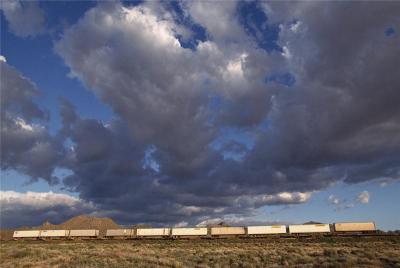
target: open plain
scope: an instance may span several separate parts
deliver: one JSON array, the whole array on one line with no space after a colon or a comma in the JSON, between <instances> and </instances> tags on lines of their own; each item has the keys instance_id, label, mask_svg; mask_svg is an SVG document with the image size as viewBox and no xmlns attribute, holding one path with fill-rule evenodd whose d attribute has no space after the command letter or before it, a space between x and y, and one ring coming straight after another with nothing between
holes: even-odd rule
<instances>
[{"instance_id":1,"label":"open plain","mask_svg":"<svg viewBox=\"0 0 400 268\"><path fill-rule=\"evenodd\" d=\"M400 267L400 236L395 237L346 237L300 238L272 238L193 240L107 240L67 241L63 240L47 241L2 241L0 248L0 267L142 267L280 267L284 266L291 267Z\"/></svg>"}]
</instances>

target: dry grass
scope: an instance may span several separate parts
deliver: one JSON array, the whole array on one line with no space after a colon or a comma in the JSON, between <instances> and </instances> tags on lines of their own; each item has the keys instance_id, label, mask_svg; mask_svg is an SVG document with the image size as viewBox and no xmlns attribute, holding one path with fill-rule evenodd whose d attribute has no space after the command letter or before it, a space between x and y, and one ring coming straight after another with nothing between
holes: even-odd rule
<instances>
[{"instance_id":1,"label":"dry grass","mask_svg":"<svg viewBox=\"0 0 400 268\"><path fill-rule=\"evenodd\" d=\"M0 248L0 267L156 267L160 266L171 267L279 267L283 266L298 267L400 267L400 237L371 237L367 238L325 238L301 240L297 239L241 239L207 240L128 240L110 241L112 240L94 241L14 241L2 242Z\"/></svg>"}]
</instances>

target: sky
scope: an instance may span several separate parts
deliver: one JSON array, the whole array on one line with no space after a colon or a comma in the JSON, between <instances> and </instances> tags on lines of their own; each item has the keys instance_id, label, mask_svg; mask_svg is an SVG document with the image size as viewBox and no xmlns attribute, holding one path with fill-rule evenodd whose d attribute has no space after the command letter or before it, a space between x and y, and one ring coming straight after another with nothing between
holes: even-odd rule
<instances>
[{"instance_id":1,"label":"sky","mask_svg":"<svg viewBox=\"0 0 400 268\"><path fill-rule=\"evenodd\" d=\"M400 229L400 80L398 64L400 60L400 2L380 2L174 1L114 1L58 1L30 2L5 0L1 2L1 84L1 164L0 221L3 228L38 225L47 220L55 224L80 214L112 218L121 225L144 223L156 226L191 226L225 222L235 225L283 223L363 221L375 221L379 229L388 230Z\"/></svg>"}]
</instances>

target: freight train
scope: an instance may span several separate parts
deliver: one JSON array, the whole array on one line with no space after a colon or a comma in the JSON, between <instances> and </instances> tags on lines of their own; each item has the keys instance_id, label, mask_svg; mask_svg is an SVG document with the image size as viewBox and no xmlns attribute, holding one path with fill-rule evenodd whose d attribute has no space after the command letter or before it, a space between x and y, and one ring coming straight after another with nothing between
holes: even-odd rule
<instances>
[{"instance_id":1,"label":"freight train","mask_svg":"<svg viewBox=\"0 0 400 268\"><path fill-rule=\"evenodd\" d=\"M210 238L233 237L259 237L275 235L276 236L290 236L313 235L331 235L354 234L367 234L376 233L377 230L374 222L349 222L345 223L321 224L283 225L261 226L229 227L222 226L210 227L148 228L122 229L107 229L105 235L101 237L99 230L33 230L15 231L12 237L16 240L21 239L47 239L58 238L71 239L80 238L95 239L99 238L108 239L130 239L153 238Z\"/></svg>"}]
</instances>

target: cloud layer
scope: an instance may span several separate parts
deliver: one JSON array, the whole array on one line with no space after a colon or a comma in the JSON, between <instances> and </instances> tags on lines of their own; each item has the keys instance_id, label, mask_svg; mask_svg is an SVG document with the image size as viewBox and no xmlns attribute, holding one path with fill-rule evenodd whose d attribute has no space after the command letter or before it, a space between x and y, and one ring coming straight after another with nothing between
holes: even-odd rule
<instances>
[{"instance_id":1,"label":"cloud layer","mask_svg":"<svg viewBox=\"0 0 400 268\"><path fill-rule=\"evenodd\" d=\"M306 203L313 192L326 188L338 181L353 183L376 179L396 180L400 178L400 98L397 65L400 60L399 34L385 35L388 27L399 27L399 3L333 3L299 2L287 7L285 3L248 3L224 2L212 4L199 2L179 3L173 8L168 4L150 2L135 6L125 6L119 3L101 3L91 9L55 43L55 49L70 69L70 75L80 80L102 101L112 107L117 118L106 124L77 114L73 105L65 100L60 104L63 126L57 137L48 136L45 129L30 121L34 117L45 121L45 113L30 101L37 91L33 84L4 63L5 92L27 92L5 98L4 108L6 121L5 136L12 131L24 137L13 143L11 133L5 140L6 168L14 168L35 178L43 178L50 182L57 181L53 173L55 167L68 168L72 173L61 181L68 188L79 193L82 199L97 205L98 209L124 222L177 223L184 221L191 224L231 215L245 217L256 215L258 208L268 205ZM261 20L253 20L245 12L247 5L259 13ZM22 158L30 156L43 161L36 164ZM11 102L26 108L13 112ZM266 38L272 39L269 43L261 42ZM39 159L37 153L48 156Z\"/></svg>"},{"instance_id":2,"label":"cloud layer","mask_svg":"<svg viewBox=\"0 0 400 268\"><path fill-rule=\"evenodd\" d=\"M46 221L50 221L52 223L59 223L73 216L85 213L91 213L95 208L93 205L75 197L65 194L61 194L50 192L31 192L21 193L13 191L0 191L1 217L1 227L6 228L18 226L36 226L41 224Z\"/></svg>"}]
</instances>

